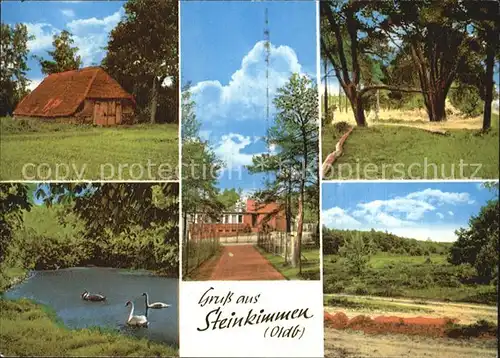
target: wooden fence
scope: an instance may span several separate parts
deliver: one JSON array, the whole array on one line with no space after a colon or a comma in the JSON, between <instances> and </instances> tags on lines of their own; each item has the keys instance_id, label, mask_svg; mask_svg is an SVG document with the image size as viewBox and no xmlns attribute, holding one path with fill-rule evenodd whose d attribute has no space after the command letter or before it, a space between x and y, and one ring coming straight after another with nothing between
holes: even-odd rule
<instances>
[{"instance_id":1,"label":"wooden fence","mask_svg":"<svg viewBox=\"0 0 500 358\"><path fill-rule=\"evenodd\" d=\"M220 238L216 232L212 230L205 230L194 233L188 229L187 234L183 241L183 276L187 276L196 269L204 262L216 254L220 249Z\"/></svg>"},{"instance_id":2,"label":"wooden fence","mask_svg":"<svg viewBox=\"0 0 500 358\"><path fill-rule=\"evenodd\" d=\"M271 253L278 256L282 256L286 262L290 259L292 239L290 234L283 232L259 232L258 235L257 245L266 252Z\"/></svg>"},{"instance_id":3,"label":"wooden fence","mask_svg":"<svg viewBox=\"0 0 500 358\"><path fill-rule=\"evenodd\" d=\"M285 262L289 262L291 260L292 246L292 234L283 232L259 232L258 236L257 245L262 249L267 252L284 258ZM301 244L302 248L307 248L316 247L315 232L304 232Z\"/></svg>"}]
</instances>

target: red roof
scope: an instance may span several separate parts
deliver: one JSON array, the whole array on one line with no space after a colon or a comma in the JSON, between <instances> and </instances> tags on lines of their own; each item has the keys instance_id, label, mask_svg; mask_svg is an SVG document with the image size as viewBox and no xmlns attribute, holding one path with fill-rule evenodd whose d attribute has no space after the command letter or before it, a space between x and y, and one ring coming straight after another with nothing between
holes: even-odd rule
<instances>
[{"instance_id":1,"label":"red roof","mask_svg":"<svg viewBox=\"0 0 500 358\"><path fill-rule=\"evenodd\" d=\"M81 103L86 99L127 99L134 102L133 96L128 93L110 76L101 67L89 67L81 69L52 74L47 77L28 95L19 103L13 115L22 116L45 117L61 117L74 115Z\"/></svg>"},{"instance_id":2,"label":"red roof","mask_svg":"<svg viewBox=\"0 0 500 358\"><path fill-rule=\"evenodd\" d=\"M275 212L279 207L277 203L272 203L264 204L258 203L254 200L250 199L247 199L246 208L246 212L251 213L260 213L264 214Z\"/></svg>"}]
</instances>

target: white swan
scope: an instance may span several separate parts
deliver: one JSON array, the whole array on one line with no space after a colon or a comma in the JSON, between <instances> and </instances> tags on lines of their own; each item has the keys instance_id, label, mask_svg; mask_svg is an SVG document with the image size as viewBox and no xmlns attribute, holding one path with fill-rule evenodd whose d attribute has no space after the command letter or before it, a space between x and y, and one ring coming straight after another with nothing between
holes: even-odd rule
<instances>
[{"instance_id":1,"label":"white swan","mask_svg":"<svg viewBox=\"0 0 500 358\"><path fill-rule=\"evenodd\" d=\"M164 303L161 302L149 303L149 297L147 293L143 293L142 295L146 297L145 298L146 307L152 309L156 309L167 308L171 306L171 305Z\"/></svg>"},{"instance_id":2,"label":"white swan","mask_svg":"<svg viewBox=\"0 0 500 358\"><path fill-rule=\"evenodd\" d=\"M145 327L143 326L148 326L148 321L146 316L142 315L134 315L134 306L133 302L129 301L128 301L125 306L131 306L130 312L129 316L127 320L127 324L133 326L140 326Z\"/></svg>"}]
</instances>

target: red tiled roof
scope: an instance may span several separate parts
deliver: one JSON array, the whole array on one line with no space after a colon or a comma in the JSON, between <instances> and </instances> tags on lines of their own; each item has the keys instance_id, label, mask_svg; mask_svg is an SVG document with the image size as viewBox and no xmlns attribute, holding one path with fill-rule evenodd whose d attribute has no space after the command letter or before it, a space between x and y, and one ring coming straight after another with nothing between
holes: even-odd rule
<instances>
[{"instance_id":1,"label":"red tiled roof","mask_svg":"<svg viewBox=\"0 0 500 358\"><path fill-rule=\"evenodd\" d=\"M279 208L277 203L272 203L264 204L258 203L254 200L250 199L247 199L246 208L246 212L251 213L270 213L275 211Z\"/></svg>"},{"instance_id":2,"label":"red tiled roof","mask_svg":"<svg viewBox=\"0 0 500 358\"><path fill-rule=\"evenodd\" d=\"M134 101L133 96L128 93L112 78L101 67L88 67L82 69L53 74L47 77L28 95L19 103L13 115L40 117L57 117L70 116L74 115L80 105L86 98L99 99L127 99Z\"/></svg>"}]
</instances>

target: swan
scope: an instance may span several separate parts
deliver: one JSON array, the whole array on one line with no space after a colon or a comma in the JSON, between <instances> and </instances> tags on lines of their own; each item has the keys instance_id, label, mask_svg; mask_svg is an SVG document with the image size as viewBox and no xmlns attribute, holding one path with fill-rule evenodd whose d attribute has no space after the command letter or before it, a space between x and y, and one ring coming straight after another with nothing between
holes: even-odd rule
<instances>
[{"instance_id":1,"label":"swan","mask_svg":"<svg viewBox=\"0 0 500 358\"><path fill-rule=\"evenodd\" d=\"M127 320L127 324L132 326L136 326L147 327L149 323L146 316L142 315L134 315L134 306L133 302L129 301L128 300L125 306L129 306L130 305L131 307L128 319Z\"/></svg>"},{"instance_id":2,"label":"swan","mask_svg":"<svg viewBox=\"0 0 500 358\"><path fill-rule=\"evenodd\" d=\"M90 301L105 301L106 299L107 298L103 295L97 294L92 294L85 290L82 294L81 296L83 300Z\"/></svg>"},{"instance_id":3,"label":"swan","mask_svg":"<svg viewBox=\"0 0 500 358\"><path fill-rule=\"evenodd\" d=\"M171 305L164 303L161 302L149 303L149 297L147 293L143 293L142 296L145 296L145 299L146 307L152 309L156 309L167 308L171 306Z\"/></svg>"}]
</instances>

